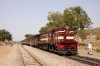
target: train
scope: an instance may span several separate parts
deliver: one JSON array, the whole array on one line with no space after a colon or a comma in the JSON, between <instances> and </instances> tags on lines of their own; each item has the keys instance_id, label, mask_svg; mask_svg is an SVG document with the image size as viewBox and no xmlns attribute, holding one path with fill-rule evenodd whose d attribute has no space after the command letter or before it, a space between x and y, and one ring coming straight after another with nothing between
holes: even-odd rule
<instances>
[{"instance_id":1,"label":"train","mask_svg":"<svg viewBox=\"0 0 100 66\"><path fill-rule=\"evenodd\" d=\"M60 26L62 27L58 27L51 30L43 33L41 34L37 34L29 38L23 40L22 42L25 42L25 44L29 45L42 49L52 51L50 52L55 52L59 54L77 54L78 48L78 43L75 39L74 29L76 29L74 27L70 26Z\"/></svg>"}]
</instances>

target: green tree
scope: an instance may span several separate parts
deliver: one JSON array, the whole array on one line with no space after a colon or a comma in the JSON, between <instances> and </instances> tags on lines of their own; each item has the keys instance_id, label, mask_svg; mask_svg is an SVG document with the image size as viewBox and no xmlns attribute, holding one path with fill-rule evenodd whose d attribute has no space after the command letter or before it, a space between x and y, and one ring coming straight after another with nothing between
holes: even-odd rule
<instances>
[{"instance_id":1,"label":"green tree","mask_svg":"<svg viewBox=\"0 0 100 66\"><path fill-rule=\"evenodd\" d=\"M25 38L28 38L34 36L33 34L27 34L26 33Z\"/></svg>"},{"instance_id":2,"label":"green tree","mask_svg":"<svg viewBox=\"0 0 100 66\"><path fill-rule=\"evenodd\" d=\"M89 31L82 29L78 31L78 34L82 40L83 42L84 38L85 40L88 34L89 36Z\"/></svg>"},{"instance_id":3,"label":"green tree","mask_svg":"<svg viewBox=\"0 0 100 66\"><path fill-rule=\"evenodd\" d=\"M80 6L75 6L77 7L71 7L68 9L67 7L64 11L64 23L69 26L69 25L72 26L78 27L77 31L80 27L80 29L89 28L90 28L93 23L92 24L91 20L87 14Z\"/></svg>"},{"instance_id":4,"label":"green tree","mask_svg":"<svg viewBox=\"0 0 100 66\"><path fill-rule=\"evenodd\" d=\"M91 22L91 20L86 12L80 6L76 6L76 7L70 7L70 8L67 8L64 10L64 23L69 26L77 27L74 32L75 32L76 36L77 37L77 41L79 36L81 36L82 39L84 39L84 36L85 34L84 33L86 33L86 32L84 32L84 30L85 28L90 28L93 23ZM81 32L81 34L80 33ZM79 32L79 33L78 32ZM83 34L83 35L82 35Z\"/></svg>"},{"instance_id":5,"label":"green tree","mask_svg":"<svg viewBox=\"0 0 100 66\"><path fill-rule=\"evenodd\" d=\"M74 17L70 9L66 8L63 13L64 13L63 16L64 14L63 18L64 24L68 26L74 26L75 25L74 22Z\"/></svg>"},{"instance_id":6,"label":"green tree","mask_svg":"<svg viewBox=\"0 0 100 66\"><path fill-rule=\"evenodd\" d=\"M47 18L49 22L50 23L47 23L48 30L50 30L59 26L58 23L59 22L60 22L61 17L61 13L59 12L48 12L48 14Z\"/></svg>"},{"instance_id":7,"label":"green tree","mask_svg":"<svg viewBox=\"0 0 100 66\"><path fill-rule=\"evenodd\" d=\"M49 12L47 18L49 22L49 23L47 23L51 25L50 23L51 23L52 21L53 25L52 25L55 29L55 27L58 27L62 25L63 23L62 24L63 20L63 14L62 14L59 12ZM51 26L50 25L50 27L51 27Z\"/></svg>"},{"instance_id":8,"label":"green tree","mask_svg":"<svg viewBox=\"0 0 100 66\"><path fill-rule=\"evenodd\" d=\"M40 27L42 28L38 31L41 33L48 31L55 28L63 25L62 20L63 22L63 14L62 14L59 12L48 12L48 14L47 18L49 22L43 27Z\"/></svg>"},{"instance_id":9,"label":"green tree","mask_svg":"<svg viewBox=\"0 0 100 66\"><path fill-rule=\"evenodd\" d=\"M44 27L40 27L42 28L38 31L41 33L43 33L47 31L47 27L45 25Z\"/></svg>"},{"instance_id":10,"label":"green tree","mask_svg":"<svg viewBox=\"0 0 100 66\"><path fill-rule=\"evenodd\" d=\"M84 30L84 28L90 28L93 23L92 24L91 20L87 14L80 6L78 6L74 7L66 8L63 13L63 14L59 12L49 12L47 18L49 22L50 23L48 23L38 31L41 33L42 33L57 27L62 26L71 26L76 27L75 32L77 36L77 31L78 33L80 28L80 30Z\"/></svg>"},{"instance_id":11,"label":"green tree","mask_svg":"<svg viewBox=\"0 0 100 66\"><path fill-rule=\"evenodd\" d=\"M0 32L0 41L11 40L12 40L12 35L10 34L11 33L4 29L1 29Z\"/></svg>"}]
</instances>

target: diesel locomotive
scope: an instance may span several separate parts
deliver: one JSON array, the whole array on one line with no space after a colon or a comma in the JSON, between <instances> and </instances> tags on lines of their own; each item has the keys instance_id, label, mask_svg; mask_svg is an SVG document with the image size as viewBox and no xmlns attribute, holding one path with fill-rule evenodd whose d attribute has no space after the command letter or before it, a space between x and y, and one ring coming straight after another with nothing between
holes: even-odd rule
<instances>
[{"instance_id":1,"label":"diesel locomotive","mask_svg":"<svg viewBox=\"0 0 100 66\"><path fill-rule=\"evenodd\" d=\"M36 47L42 49L47 50L61 54L77 54L78 48L78 43L75 39L74 32L74 27L70 26L61 26L63 27L58 27L49 31L48 31L44 33L35 35L27 39L26 39L22 41L27 42L25 43Z\"/></svg>"}]
</instances>

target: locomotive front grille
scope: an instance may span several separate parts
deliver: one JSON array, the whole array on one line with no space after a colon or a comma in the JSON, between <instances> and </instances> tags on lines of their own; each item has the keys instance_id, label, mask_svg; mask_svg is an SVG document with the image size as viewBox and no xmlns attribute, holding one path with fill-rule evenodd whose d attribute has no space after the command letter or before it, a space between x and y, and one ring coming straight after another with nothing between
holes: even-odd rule
<instances>
[{"instance_id":1,"label":"locomotive front grille","mask_svg":"<svg viewBox=\"0 0 100 66\"><path fill-rule=\"evenodd\" d=\"M58 49L58 53L63 54L77 54L77 49Z\"/></svg>"}]
</instances>

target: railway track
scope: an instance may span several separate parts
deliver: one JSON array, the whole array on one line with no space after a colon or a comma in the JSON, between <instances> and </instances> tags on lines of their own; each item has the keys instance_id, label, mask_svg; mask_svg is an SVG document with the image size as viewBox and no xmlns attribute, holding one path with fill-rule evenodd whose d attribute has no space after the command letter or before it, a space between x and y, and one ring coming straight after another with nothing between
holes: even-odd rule
<instances>
[{"instance_id":1,"label":"railway track","mask_svg":"<svg viewBox=\"0 0 100 66\"><path fill-rule=\"evenodd\" d=\"M31 66L29 65L35 66L43 66L43 64L42 64L34 58L32 54L26 49L23 47L22 46L21 50L25 50L21 52L23 63L24 66ZM87 64L91 66L100 66L100 59L90 58L91 57L81 56L77 55L69 56L64 55L64 57L77 61L82 63ZM31 63L27 63L30 61L26 61L25 57L24 59L23 57L23 53L26 52L31 56L32 56L35 61L35 62ZM25 53L24 55L26 55ZM28 58L28 57L27 56L27 58ZM35 63L37 64L34 64ZM38 65L38 64L39 64L40 65Z\"/></svg>"},{"instance_id":2,"label":"railway track","mask_svg":"<svg viewBox=\"0 0 100 66\"><path fill-rule=\"evenodd\" d=\"M76 55L74 56L63 56L65 57L79 62L87 64L93 66L100 66L100 59L97 59L84 56Z\"/></svg>"},{"instance_id":3,"label":"railway track","mask_svg":"<svg viewBox=\"0 0 100 66\"><path fill-rule=\"evenodd\" d=\"M23 66L44 66L35 58L34 57L30 52L23 47L19 46L19 50L21 55Z\"/></svg>"}]
</instances>

